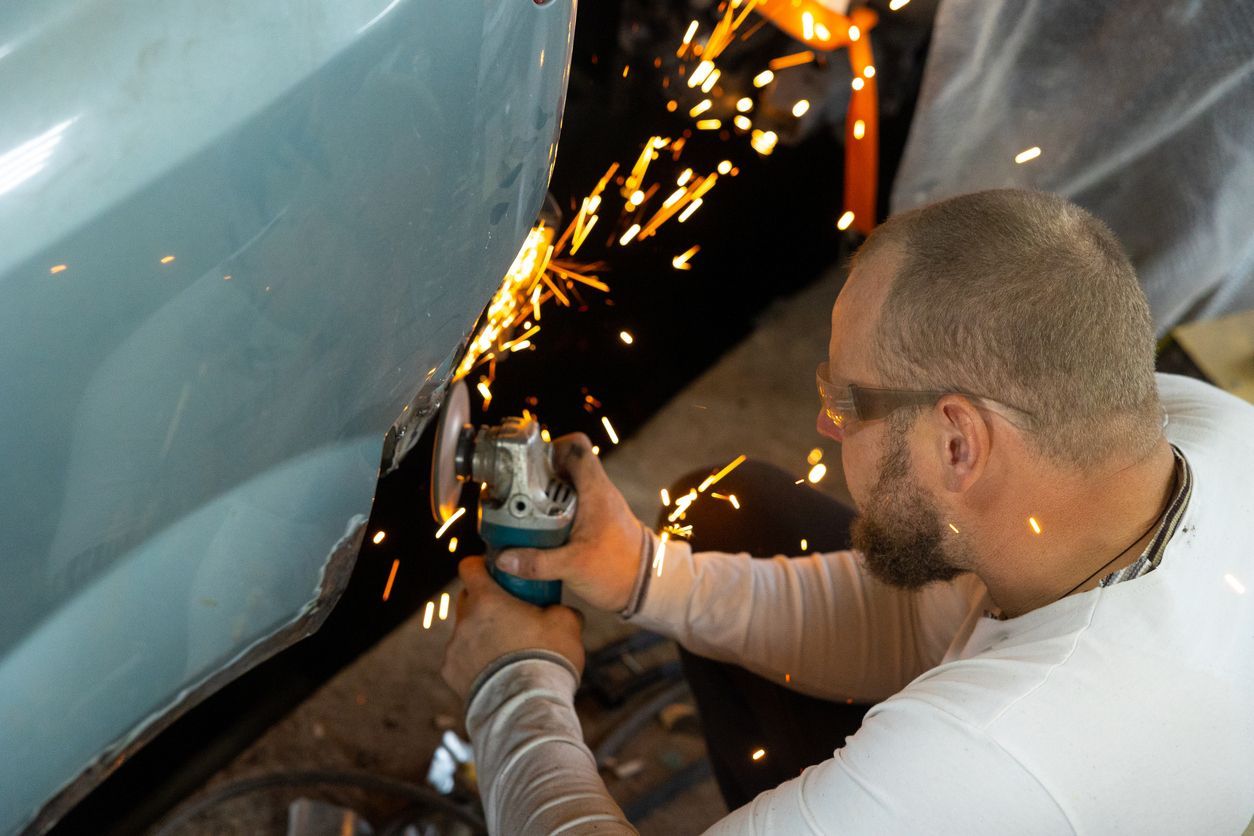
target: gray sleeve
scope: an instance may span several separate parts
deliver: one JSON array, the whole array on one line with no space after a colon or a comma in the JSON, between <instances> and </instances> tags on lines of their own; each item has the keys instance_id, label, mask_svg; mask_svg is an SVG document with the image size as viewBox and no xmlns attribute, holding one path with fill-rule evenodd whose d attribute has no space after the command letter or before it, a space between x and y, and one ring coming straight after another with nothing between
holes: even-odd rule
<instances>
[{"instance_id":1,"label":"gray sleeve","mask_svg":"<svg viewBox=\"0 0 1254 836\"><path fill-rule=\"evenodd\" d=\"M508 655L490 666L475 682L468 704L466 724L472 740L488 829L491 834L636 834L600 779L592 753L584 741L572 700L578 680L572 665L558 654L537 650Z\"/></svg>"},{"instance_id":2,"label":"gray sleeve","mask_svg":"<svg viewBox=\"0 0 1254 836\"><path fill-rule=\"evenodd\" d=\"M825 699L879 701L893 694L923 672L939 663L961 625L986 592L974 575L908 592L888 587L864 573L854 552L839 552L794 558L752 559L747 554L693 553L687 543L670 540L651 562L651 577L629 622L675 639L689 650L712 659L732 662L789 688Z\"/></svg>"}]
</instances>

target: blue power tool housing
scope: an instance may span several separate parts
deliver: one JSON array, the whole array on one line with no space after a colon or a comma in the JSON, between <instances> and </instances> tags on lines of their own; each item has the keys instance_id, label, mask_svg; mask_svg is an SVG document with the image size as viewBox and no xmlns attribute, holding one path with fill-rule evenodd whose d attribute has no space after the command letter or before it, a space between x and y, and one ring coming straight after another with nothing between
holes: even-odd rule
<instances>
[{"instance_id":1,"label":"blue power tool housing","mask_svg":"<svg viewBox=\"0 0 1254 836\"><path fill-rule=\"evenodd\" d=\"M470 404L463 383L451 393L438 433L433 471L433 491L448 494L451 474L460 482L473 481L481 484L478 529L488 549L485 556L490 574L506 589L521 599L543 607L560 602L561 581L538 581L519 578L496 569L496 558L502 550L512 547L552 548L568 541L578 502L574 488L558 476L554 467L552 446L544 439L538 422L531 414L506 418L499 425L478 427L464 422ZM433 497L435 508L450 508L447 497Z\"/></svg>"}]
</instances>

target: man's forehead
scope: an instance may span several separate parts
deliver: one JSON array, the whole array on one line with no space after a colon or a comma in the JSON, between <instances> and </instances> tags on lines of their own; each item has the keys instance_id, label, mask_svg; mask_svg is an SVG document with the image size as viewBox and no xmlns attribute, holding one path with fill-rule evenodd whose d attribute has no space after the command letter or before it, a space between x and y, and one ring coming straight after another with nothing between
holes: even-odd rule
<instances>
[{"instance_id":1,"label":"man's forehead","mask_svg":"<svg viewBox=\"0 0 1254 836\"><path fill-rule=\"evenodd\" d=\"M899 260L897 253L881 250L873 255L857 259L832 309L831 322L831 335L828 348L828 359L834 375L849 378L863 376L871 371L871 348L880 310L890 288L893 272Z\"/></svg>"}]
</instances>

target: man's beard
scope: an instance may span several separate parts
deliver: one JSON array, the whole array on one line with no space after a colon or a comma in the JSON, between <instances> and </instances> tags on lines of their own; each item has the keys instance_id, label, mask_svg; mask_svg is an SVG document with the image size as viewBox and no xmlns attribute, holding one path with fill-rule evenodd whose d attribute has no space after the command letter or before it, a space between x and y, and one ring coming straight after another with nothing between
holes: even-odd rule
<instances>
[{"instance_id":1,"label":"man's beard","mask_svg":"<svg viewBox=\"0 0 1254 836\"><path fill-rule=\"evenodd\" d=\"M904 427L890 426L888 446L881 460L879 476L863 511L853 522L851 532L853 547L862 554L868 571L880 581L899 588L916 589L936 581L947 581L966 571L954 564L944 551L943 535L944 525L934 503L911 476L909 451Z\"/></svg>"}]
</instances>

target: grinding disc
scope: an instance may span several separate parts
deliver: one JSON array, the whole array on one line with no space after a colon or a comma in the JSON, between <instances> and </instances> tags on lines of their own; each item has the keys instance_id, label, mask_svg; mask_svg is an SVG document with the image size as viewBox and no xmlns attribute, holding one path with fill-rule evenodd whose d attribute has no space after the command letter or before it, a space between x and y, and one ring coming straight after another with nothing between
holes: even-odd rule
<instances>
[{"instance_id":1,"label":"grinding disc","mask_svg":"<svg viewBox=\"0 0 1254 836\"><path fill-rule=\"evenodd\" d=\"M431 495L432 510L437 522L443 523L457 510L462 485L457 476L455 459L460 438L464 427L470 422L470 403L468 389L464 382L459 381L450 385L438 420L432 458Z\"/></svg>"}]
</instances>

